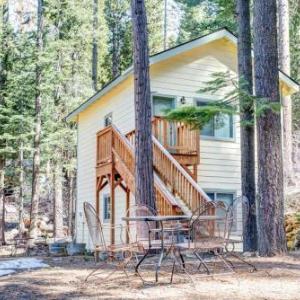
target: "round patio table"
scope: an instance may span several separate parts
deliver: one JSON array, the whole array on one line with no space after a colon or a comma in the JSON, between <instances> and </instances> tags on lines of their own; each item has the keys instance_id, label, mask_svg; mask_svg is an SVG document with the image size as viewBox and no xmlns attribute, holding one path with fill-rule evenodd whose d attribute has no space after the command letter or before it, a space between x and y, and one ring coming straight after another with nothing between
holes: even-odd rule
<instances>
[{"instance_id":1,"label":"round patio table","mask_svg":"<svg viewBox=\"0 0 300 300\"><path fill-rule=\"evenodd\" d=\"M176 221L180 222L181 221L188 221L192 218L191 217L186 215L167 215L163 216L143 216L123 217L122 220L128 222L128 221L145 222L155 222L160 225L158 229L155 229L155 232L160 232L161 234L161 246L158 263L156 264L155 273L155 281L158 282L158 275L163 259L167 257L167 255L164 255L165 246L164 241L164 232L165 234L164 222ZM149 238L149 245L148 249L144 255L138 262L135 267L135 270L137 274L139 274L138 270L140 266L142 263L150 253L151 247L151 242ZM172 231L175 232L180 229L175 228L173 229L172 227Z\"/></svg>"}]
</instances>

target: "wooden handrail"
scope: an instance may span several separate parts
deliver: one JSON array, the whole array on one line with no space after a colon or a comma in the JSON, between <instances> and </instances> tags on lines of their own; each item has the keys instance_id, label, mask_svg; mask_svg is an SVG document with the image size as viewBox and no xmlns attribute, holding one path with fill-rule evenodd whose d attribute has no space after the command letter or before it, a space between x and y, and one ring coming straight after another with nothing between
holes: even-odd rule
<instances>
[{"instance_id":1,"label":"wooden handrail","mask_svg":"<svg viewBox=\"0 0 300 300\"><path fill-rule=\"evenodd\" d=\"M129 174L127 175L132 178L128 181L134 181L135 166L134 149L126 137L113 125L112 125L97 133L97 166L103 162L109 161L109 159L112 159L112 155L115 155L115 159L120 160L122 165L126 170ZM176 201L172 194L170 193L155 173L154 175L154 186L157 208L159 214L164 215L168 215L178 213L178 206ZM134 193L134 189L131 191ZM123 179L126 181L126 178Z\"/></svg>"},{"instance_id":2,"label":"wooden handrail","mask_svg":"<svg viewBox=\"0 0 300 300\"><path fill-rule=\"evenodd\" d=\"M157 173L165 184L170 186L174 193L179 196L186 205L192 211L204 206L207 202L211 200L191 176L190 172L184 169L180 164L172 155L177 154L194 154L199 155L199 132L193 131L180 122L170 122L161 117L155 117L152 123L153 143L153 151L154 167ZM134 145L135 133L135 129L126 135L131 145ZM172 128L176 133L175 140L171 146L170 144L172 137L172 133L168 135L167 132L168 128Z\"/></svg>"},{"instance_id":3,"label":"wooden handrail","mask_svg":"<svg viewBox=\"0 0 300 300\"><path fill-rule=\"evenodd\" d=\"M169 121L162 117L155 116L152 121L152 133L155 137L167 150L173 154L182 154L195 155L199 157L199 130L193 130L187 125L182 122L176 121ZM135 129L126 134L127 139L129 140L132 145L134 145L135 133Z\"/></svg>"},{"instance_id":4,"label":"wooden handrail","mask_svg":"<svg viewBox=\"0 0 300 300\"><path fill-rule=\"evenodd\" d=\"M153 135L153 149L154 167L159 176L161 177L164 183L170 185L173 190L184 202L189 208L189 209L193 211L200 207L204 207L207 202L211 201L211 200L185 169L180 165L177 161L160 143Z\"/></svg>"}]
</instances>

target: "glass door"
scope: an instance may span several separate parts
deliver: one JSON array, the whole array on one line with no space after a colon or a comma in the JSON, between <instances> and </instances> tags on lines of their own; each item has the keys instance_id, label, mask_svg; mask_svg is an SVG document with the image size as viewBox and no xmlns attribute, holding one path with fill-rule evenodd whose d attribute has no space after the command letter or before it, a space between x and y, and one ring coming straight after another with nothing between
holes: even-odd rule
<instances>
[{"instance_id":1,"label":"glass door","mask_svg":"<svg viewBox=\"0 0 300 300\"><path fill-rule=\"evenodd\" d=\"M175 107L175 98L171 97L163 96L153 96L153 116L157 116L162 117L165 115L167 110L174 109ZM176 129L172 123L169 123L169 125L167 129L167 142L168 146L172 146L171 147L176 145ZM160 142L162 142L163 141L159 138ZM163 134L162 132L159 134Z\"/></svg>"}]
</instances>

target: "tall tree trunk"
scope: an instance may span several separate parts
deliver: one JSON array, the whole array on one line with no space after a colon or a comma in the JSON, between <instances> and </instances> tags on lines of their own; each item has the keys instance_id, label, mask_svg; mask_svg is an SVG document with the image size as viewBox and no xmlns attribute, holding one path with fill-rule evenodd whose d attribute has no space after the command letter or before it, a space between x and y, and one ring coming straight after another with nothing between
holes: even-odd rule
<instances>
[{"instance_id":1,"label":"tall tree trunk","mask_svg":"<svg viewBox=\"0 0 300 300\"><path fill-rule=\"evenodd\" d=\"M36 86L35 109L35 122L34 145L33 163L32 180L32 193L31 204L30 225L30 229L29 234L32 239L36 239L37 235L37 225L39 209L40 187L40 151L41 129L41 115L42 99L41 94L42 72L41 61L40 57L43 49L43 15L44 5L43 0L38 0L37 13L37 23L36 42L37 52L36 79Z\"/></svg>"},{"instance_id":2,"label":"tall tree trunk","mask_svg":"<svg viewBox=\"0 0 300 300\"><path fill-rule=\"evenodd\" d=\"M267 256L286 251L286 243L284 227L284 205L283 182L282 144L281 137L281 116L269 108L264 114L257 117L258 170L258 199L257 204L258 230L258 249L260 255ZM256 0L254 3L254 54L255 88L257 97L262 98L269 103L279 103L280 99L279 86L277 34L276 0L265 1L263 0Z\"/></svg>"},{"instance_id":3,"label":"tall tree trunk","mask_svg":"<svg viewBox=\"0 0 300 300\"><path fill-rule=\"evenodd\" d=\"M63 181L62 174L62 169L61 164L57 162L55 165L54 176L54 237L56 238L60 238L64 237L63 226L63 207L62 186L62 179Z\"/></svg>"},{"instance_id":4,"label":"tall tree trunk","mask_svg":"<svg viewBox=\"0 0 300 300\"><path fill-rule=\"evenodd\" d=\"M2 54L0 66L0 105L3 105L5 101L6 92L7 70L8 66L7 65L8 56L7 41L8 22L9 12L8 2L4 1L1 6L2 12L2 29L3 33L1 46ZM0 208L1 212L0 233L0 240L2 244L5 244L5 239L4 216L4 201L5 173L5 162L6 164L5 154L1 154L0 159ZM1 140L0 147L5 147L5 141Z\"/></svg>"},{"instance_id":5,"label":"tall tree trunk","mask_svg":"<svg viewBox=\"0 0 300 300\"><path fill-rule=\"evenodd\" d=\"M164 50L168 49L167 48L167 28L168 26L167 27L168 15L167 17L168 11L168 4L167 0L164 0Z\"/></svg>"},{"instance_id":6,"label":"tall tree trunk","mask_svg":"<svg viewBox=\"0 0 300 300\"><path fill-rule=\"evenodd\" d=\"M289 0L278 0L278 35L279 61L279 65L280 69L288 75L290 75L290 47L289 24ZM284 167L285 186L289 186L289 183L293 183L293 174L292 151L292 100L290 96L282 96L283 112L283 143Z\"/></svg>"},{"instance_id":7,"label":"tall tree trunk","mask_svg":"<svg viewBox=\"0 0 300 300\"><path fill-rule=\"evenodd\" d=\"M132 0L131 2L133 26L134 50L134 72L135 124L136 133L135 142L135 181L136 191L135 190L136 203L145 204L155 209L154 181L153 172L152 134L151 129L151 105L150 88L149 65L147 27L147 20L144 0Z\"/></svg>"},{"instance_id":8,"label":"tall tree trunk","mask_svg":"<svg viewBox=\"0 0 300 300\"><path fill-rule=\"evenodd\" d=\"M5 212L4 207L5 209L4 200L5 202L4 189L5 170L5 161L4 159L0 159L0 208L1 212L0 217L1 215L0 226L0 245L3 244L1 245L5 244Z\"/></svg>"},{"instance_id":9,"label":"tall tree trunk","mask_svg":"<svg viewBox=\"0 0 300 300\"><path fill-rule=\"evenodd\" d=\"M69 236L73 237L74 231L74 217L73 219L74 211L74 177L71 171L68 175L68 228Z\"/></svg>"},{"instance_id":10,"label":"tall tree trunk","mask_svg":"<svg viewBox=\"0 0 300 300\"><path fill-rule=\"evenodd\" d=\"M244 251L257 251L257 237L256 214L256 210L255 199L256 195L255 186L255 148L254 125L249 125L249 123L254 121L254 107L252 102L247 101L241 97L240 101L241 115L241 123L245 123L241 125L241 164L242 186L242 194L249 200L249 214L244 222L243 239L243 247ZM248 94L253 95L253 81L252 66L251 43L250 10L250 0L237 0L237 12L238 34L238 71L242 88L244 88Z\"/></svg>"},{"instance_id":11,"label":"tall tree trunk","mask_svg":"<svg viewBox=\"0 0 300 300\"><path fill-rule=\"evenodd\" d=\"M24 212L24 208L23 210L24 204L24 157L23 142L21 142L19 152L19 169L20 167L19 176L19 236L21 237L24 231L24 217L23 219Z\"/></svg>"},{"instance_id":12,"label":"tall tree trunk","mask_svg":"<svg viewBox=\"0 0 300 300\"><path fill-rule=\"evenodd\" d=\"M99 6L98 0L93 0L93 40L92 59L92 75L93 87L96 92L98 88L97 82L98 78L98 37L97 39L98 33L98 26L99 20L98 13L99 9L98 4Z\"/></svg>"},{"instance_id":13,"label":"tall tree trunk","mask_svg":"<svg viewBox=\"0 0 300 300\"><path fill-rule=\"evenodd\" d=\"M112 33L113 37L113 41L112 58L112 74L113 78L117 77L120 73L120 51L119 38L120 38L118 35L118 26L116 23Z\"/></svg>"}]
</instances>

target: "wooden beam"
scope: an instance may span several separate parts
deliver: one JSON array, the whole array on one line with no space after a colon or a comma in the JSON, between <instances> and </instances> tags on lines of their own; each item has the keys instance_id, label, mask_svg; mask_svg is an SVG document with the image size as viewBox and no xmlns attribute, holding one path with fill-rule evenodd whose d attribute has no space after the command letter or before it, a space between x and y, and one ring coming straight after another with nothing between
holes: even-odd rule
<instances>
[{"instance_id":1,"label":"wooden beam","mask_svg":"<svg viewBox=\"0 0 300 300\"><path fill-rule=\"evenodd\" d=\"M131 216L128 214L130 214L129 210L130 206L130 191L127 187L126 192L126 217L127 217ZM127 226L126 235L126 242L128 245L129 241L129 229L130 231L129 225L129 221L126 221L126 228Z\"/></svg>"},{"instance_id":2,"label":"wooden beam","mask_svg":"<svg viewBox=\"0 0 300 300\"><path fill-rule=\"evenodd\" d=\"M101 190L100 186L101 186L103 180L103 176L102 175L99 179L97 176L97 188L96 186L97 191Z\"/></svg>"},{"instance_id":3,"label":"wooden beam","mask_svg":"<svg viewBox=\"0 0 300 300\"><path fill-rule=\"evenodd\" d=\"M100 186L99 191L101 191L108 183L108 181L105 182Z\"/></svg>"},{"instance_id":4,"label":"wooden beam","mask_svg":"<svg viewBox=\"0 0 300 300\"><path fill-rule=\"evenodd\" d=\"M117 180L115 184L115 187L119 186L124 190L122 191L127 192L127 187L123 185L122 180L121 178Z\"/></svg>"},{"instance_id":5,"label":"wooden beam","mask_svg":"<svg viewBox=\"0 0 300 300\"><path fill-rule=\"evenodd\" d=\"M96 185L95 202L96 202L95 204L97 217L98 216L100 215L100 204L99 193L100 191L98 187L98 181ZM98 262L99 260L99 251L95 251L94 255L95 257L95 261ZM101 179L95 179L100 182Z\"/></svg>"},{"instance_id":6,"label":"wooden beam","mask_svg":"<svg viewBox=\"0 0 300 300\"><path fill-rule=\"evenodd\" d=\"M115 227L114 229L115 223L115 181L114 177L115 174L114 163L112 163L110 183L110 191L111 199L110 203L111 213L111 244L115 244Z\"/></svg>"}]
</instances>

